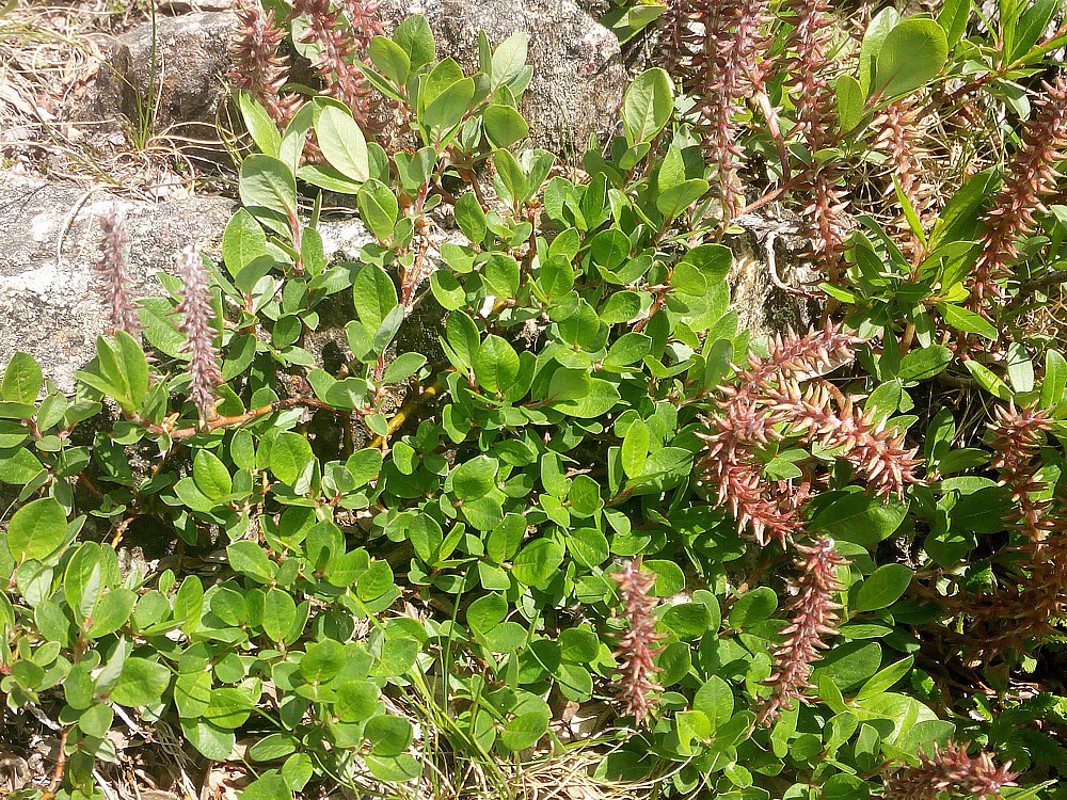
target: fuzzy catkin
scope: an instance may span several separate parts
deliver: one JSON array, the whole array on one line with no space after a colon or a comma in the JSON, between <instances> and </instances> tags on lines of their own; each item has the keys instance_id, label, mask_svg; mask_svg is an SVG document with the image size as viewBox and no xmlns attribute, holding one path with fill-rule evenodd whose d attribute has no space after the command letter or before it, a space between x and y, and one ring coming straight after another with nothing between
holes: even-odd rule
<instances>
[{"instance_id":1,"label":"fuzzy catkin","mask_svg":"<svg viewBox=\"0 0 1067 800\"><path fill-rule=\"evenodd\" d=\"M222 379L218 351L215 346L214 312L211 305L209 276L199 252L191 245L182 252L179 273L183 282L182 299L176 310L182 316L177 328L185 337L185 352L190 355L189 372L190 381L188 397L195 404L202 420L209 419L215 415L214 407L218 386Z\"/></svg>"},{"instance_id":2,"label":"fuzzy catkin","mask_svg":"<svg viewBox=\"0 0 1067 800\"><path fill-rule=\"evenodd\" d=\"M1046 211L1044 201L1056 188L1056 164L1067 156L1067 74L1061 72L1052 83L1044 83L1044 94L1032 116L1022 129L1022 145L1008 165L1003 184L983 219L987 230L981 240L982 250L974 267L969 305L972 310L989 313L985 301L1004 295L1000 283L1012 274L1011 268L1018 256L1018 241L1034 230L1035 215Z\"/></svg>"},{"instance_id":3,"label":"fuzzy catkin","mask_svg":"<svg viewBox=\"0 0 1067 800\"><path fill-rule=\"evenodd\" d=\"M784 708L791 708L794 700L803 698L805 689L809 688L812 664L822 658L821 651L828 647L827 640L836 634L836 625L839 620L837 612L841 607L836 601L836 595L843 589L836 575L836 568L849 562L836 552L833 541L824 536L807 545L796 545L801 557L795 562L800 574L794 583L796 592L786 609L791 621L781 632L785 639L775 650L773 672L766 682L773 690L757 716L760 723L769 723L776 719Z\"/></svg>"},{"instance_id":4,"label":"fuzzy catkin","mask_svg":"<svg viewBox=\"0 0 1067 800\"><path fill-rule=\"evenodd\" d=\"M103 238L99 246L100 258L96 265L101 297L107 313L107 332L112 334L122 331L135 336L140 331L141 325L136 306L130 295L130 285L128 269L129 241L125 225L125 215L121 210L113 209L100 216L99 223L103 232Z\"/></svg>"},{"instance_id":5,"label":"fuzzy catkin","mask_svg":"<svg viewBox=\"0 0 1067 800\"><path fill-rule=\"evenodd\" d=\"M332 8L330 0L292 0L293 15L305 15L308 24L302 41L316 44L321 52L314 65L323 81L325 92L346 105L363 131L376 131L382 126L379 118L380 104L357 63L363 60L374 36L384 33L386 27L375 16L377 4L364 0L341 0L339 9Z\"/></svg>"},{"instance_id":6,"label":"fuzzy catkin","mask_svg":"<svg viewBox=\"0 0 1067 800\"><path fill-rule=\"evenodd\" d=\"M840 274L848 225L845 214L848 203L840 186L840 166L833 160L818 162L816 154L837 144L837 123L836 96L827 77L827 68L830 63L830 30L833 20L830 14L830 4L824 0L786 0L782 7L792 13L794 27L789 36L787 47L792 53L783 66L790 78L787 86L795 108L795 134L799 134L809 154L810 163L804 164L792 196L806 200L803 212L810 222L814 236L813 253L816 261L832 283Z\"/></svg>"},{"instance_id":7,"label":"fuzzy catkin","mask_svg":"<svg viewBox=\"0 0 1067 800\"><path fill-rule=\"evenodd\" d=\"M909 96L888 105L874 120L873 126L878 132L873 146L886 155L886 163L892 176L896 177L903 195L914 210L919 222L924 228L930 224L931 210L935 189L924 177L925 164L929 153L924 144L924 134L919 116L919 108L914 96ZM905 233L908 250L914 259L920 259L924 255L922 242L918 234L912 231L909 221L902 215L894 221L895 227ZM895 195L895 187L891 182L887 189L887 194Z\"/></svg>"},{"instance_id":8,"label":"fuzzy catkin","mask_svg":"<svg viewBox=\"0 0 1067 800\"><path fill-rule=\"evenodd\" d=\"M791 333L772 342L768 358L750 355L748 369L738 369L737 383L718 387L717 411L706 419L707 431L697 434L707 444L697 463L700 479L715 491L718 506L726 505L741 525L749 527L761 545L774 538L785 546L803 530L802 508L809 485L767 480L758 453L769 444L796 435L804 443L819 443L824 449L835 450L865 478L869 489L883 498L902 497L906 485L918 483L916 451L905 446L903 435L887 426L883 420L861 410L820 376L851 356L860 339L832 326L803 336Z\"/></svg>"},{"instance_id":9,"label":"fuzzy catkin","mask_svg":"<svg viewBox=\"0 0 1067 800\"><path fill-rule=\"evenodd\" d=\"M991 754L983 750L976 756L970 756L964 746L950 742L944 747L936 747L931 755L920 753L918 766L910 766L898 771L886 780L884 797L888 800L936 800L945 793L957 794L982 800L993 800L1000 797L1002 788L1013 786L1017 773L1010 772L1010 762L998 767L995 763Z\"/></svg>"},{"instance_id":10,"label":"fuzzy catkin","mask_svg":"<svg viewBox=\"0 0 1067 800\"><path fill-rule=\"evenodd\" d=\"M277 24L273 9L264 12L258 0L246 0L234 9L240 23L240 30L231 47L233 67L227 75L235 87L252 95L264 108L272 119L282 127L286 125L301 105L298 95L282 95L281 90L288 79L289 66L288 59L281 54L280 49L287 33Z\"/></svg>"},{"instance_id":11,"label":"fuzzy catkin","mask_svg":"<svg viewBox=\"0 0 1067 800\"><path fill-rule=\"evenodd\" d=\"M656 705L662 688L654 678L660 670L654 660L661 650L657 645L664 635L656 632L656 619L653 613L659 601L650 594L655 581L655 575L641 570L639 562L629 562L621 571L610 574L618 584L624 607L624 617L628 626L615 654L620 663L618 693L627 712L634 717L636 726L640 727Z\"/></svg>"},{"instance_id":12,"label":"fuzzy catkin","mask_svg":"<svg viewBox=\"0 0 1067 800\"><path fill-rule=\"evenodd\" d=\"M695 98L695 123L701 135L703 148L709 161L716 166L724 217L728 219L738 213L744 205L745 196L739 175L745 153L736 141L742 125L738 120L747 99L764 90L765 76L764 54L770 49L770 16L767 0L673 0L667 8L666 38L668 57L681 81L683 90Z\"/></svg>"}]
</instances>

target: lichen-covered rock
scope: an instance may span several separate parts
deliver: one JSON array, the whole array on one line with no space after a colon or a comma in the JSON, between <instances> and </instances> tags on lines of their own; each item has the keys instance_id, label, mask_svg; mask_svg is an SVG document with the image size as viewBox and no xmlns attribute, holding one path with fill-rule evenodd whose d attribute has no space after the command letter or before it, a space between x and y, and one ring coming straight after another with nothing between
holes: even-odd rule
<instances>
[{"instance_id":1,"label":"lichen-covered rock","mask_svg":"<svg viewBox=\"0 0 1067 800\"><path fill-rule=\"evenodd\" d=\"M177 134L218 136L213 132L220 106L226 96L224 77L231 64L229 48L238 29L238 19L232 11L207 11L172 17L160 16L116 38L76 114L79 119L113 121L125 117L136 131L146 124L154 134L169 131Z\"/></svg>"},{"instance_id":2,"label":"lichen-covered rock","mask_svg":"<svg viewBox=\"0 0 1067 800\"><path fill-rule=\"evenodd\" d=\"M529 34L529 62L535 73L520 108L531 128L530 140L537 146L557 152L583 152L590 133L606 137L617 125L618 110L627 79L617 38L571 0L484 0L478 3L467 0L385 0L382 11L396 20L416 12L425 15L436 37L438 57L454 57L470 72L478 67L478 31L483 29L494 46L519 30Z\"/></svg>"}]
</instances>

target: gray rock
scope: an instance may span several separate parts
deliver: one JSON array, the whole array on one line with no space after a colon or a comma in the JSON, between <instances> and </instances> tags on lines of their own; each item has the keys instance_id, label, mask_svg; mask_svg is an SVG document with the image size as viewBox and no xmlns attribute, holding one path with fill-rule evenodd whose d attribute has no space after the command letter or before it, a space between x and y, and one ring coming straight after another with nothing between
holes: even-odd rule
<instances>
[{"instance_id":1,"label":"gray rock","mask_svg":"<svg viewBox=\"0 0 1067 800\"><path fill-rule=\"evenodd\" d=\"M382 11L397 20L414 13L424 14L434 32L439 57L454 57L470 72L478 67L477 34L483 28L494 46L517 30L529 34L529 58L535 74L520 107L531 128L530 140L536 145L560 153L576 149L581 154L591 133L606 137L616 128L619 107L627 79L617 38L571 0L400 0L384 0Z\"/></svg>"},{"instance_id":2,"label":"gray rock","mask_svg":"<svg viewBox=\"0 0 1067 800\"><path fill-rule=\"evenodd\" d=\"M195 12L226 11L236 8L239 0L164 0L160 4L161 8L169 13L176 14Z\"/></svg>"},{"instance_id":3,"label":"gray rock","mask_svg":"<svg viewBox=\"0 0 1067 800\"><path fill-rule=\"evenodd\" d=\"M223 198L201 197L169 201L158 204L124 201L102 192L88 193L77 187L60 186L0 172L0 239L9 243L0 253L0 370L17 350L30 353L41 363L44 374L65 392L74 389L74 372L93 357L96 337L104 328L104 315L93 272L100 235L98 217L117 202L125 208L131 248L131 279L140 295L160 292L154 274L172 269L180 249L193 243L210 249L217 244L232 210L232 201Z\"/></svg>"},{"instance_id":4,"label":"gray rock","mask_svg":"<svg viewBox=\"0 0 1067 800\"><path fill-rule=\"evenodd\" d=\"M724 243L734 252L734 265L728 278L731 288L731 309L739 315L739 330L747 330L753 339L765 336L773 336L789 329L805 331L817 318L821 306L805 291L818 279L818 274L803 258L811 244L802 234L802 223L794 218L779 219L761 214L748 214L735 219L734 224L742 232L725 238Z\"/></svg>"},{"instance_id":5,"label":"gray rock","mask_svg":"<svg viewBox=\"0 0 1067 800\"><path fill-rule=\"evenodd\" d=\"M76 115L81 120L116 121L122 116L129 120L135 130L140 130L144 120L149 122L151 131L217 138L215 127L220 106L226 95L223 77L230 67L229 48L238 29L238 19L231 10L185 14L177 17L158 16L154 24L145 23L116 38L105 61L101 66Z\"/></svg>"},{"instance_id":6,"label":"gray rock","mask_svg":"<svg viewBox=\"0 0 1067 800\"><path fill-rule=\"evenodd\" d=\"M9 243L0 253L0 375L15 351L25 351L38 360L46 377L68 393L74 389L74 373L94 356L96 337L104 330L105 319L94 271L101 235L98 216L119 204L125 212L130 246L129 263L134 296L147 296L161 292L156 273L173 271L182 248L194 244L210 255L219 256L221 235L235 207L234 200L217 197L190 197L157 203L125 200L101 191L86 192L77 187L56 185L0 171L0 240ZM357 217L323 220L319 227L327 258L353 258L373 238Z\"/></svg>"}]
</instances>

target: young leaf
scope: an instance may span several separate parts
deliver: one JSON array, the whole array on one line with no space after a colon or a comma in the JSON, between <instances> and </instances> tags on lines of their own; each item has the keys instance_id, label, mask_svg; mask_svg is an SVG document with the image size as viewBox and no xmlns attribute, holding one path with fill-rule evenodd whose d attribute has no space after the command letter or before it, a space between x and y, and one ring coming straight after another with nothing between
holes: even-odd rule
<instances>
[{"instance_id":1,"label":"young leaf","mask_svg":"<svg viewBox=\"0 0 1067 800\"><path fill-rule=\"evenodd\" d=\"M628 145L633 146L641 142L651 141L663 128L670 118L674 106L673 85L670 77L666 71L659 67L646 70L633 81L624 95L622 111L623 125Z\"/></svg>"}]
</instances>

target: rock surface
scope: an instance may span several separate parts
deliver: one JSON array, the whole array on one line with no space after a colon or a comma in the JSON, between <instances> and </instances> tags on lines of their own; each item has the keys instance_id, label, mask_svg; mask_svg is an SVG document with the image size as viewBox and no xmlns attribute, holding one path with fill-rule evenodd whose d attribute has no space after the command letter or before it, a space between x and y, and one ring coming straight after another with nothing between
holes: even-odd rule
<instances>
[{"instance_id":1,"label":"rock surface","mask_svg":"<svg viewBox=\"0 0 1067 800\"><path fill-rule=\"evenodd\" d=\"M104 329L105 319L94 272L101 235L98 216L118 204L126 212L126 226L131 245L129 265L136 296L159 294L156 273L173 271L179 252L191 243L217 258L223 231L235 207L234 200L218 197L192 197L157 203L124 200L101 191L87 192L77 187L55 185L0 171L0 239L10 244L0 252L0 375L15 351L26 351L38 360L46 377L66 392L74 389L74 373L94 356L96 338ZM327 258L356 258L361 247L374 239L357 217L323 220L319 226Z\"/></svg>"},{"instance_id":2,"label":"rock surface","mask_svg":"<svg viewBox=\"0 0 1067 800\"><path fill-rule=\"evenodd\" d=\"M158 293L159 287L153 277L159 270L171 270L181 249L190 244L213 246L218 241L232 210L231 200L207 197L174 200L158 204L123 201L102 192L88 193L79 188L59 186L0 172L0 238L9 244L0 253L0 369L19 350L32 354L42 366L44 374L65 392L74 389L74 372L93 357L96 336L104 329L104 313L96 288L94 271L100 234L98 217L117 201L126 211L128 232L131 243L130 267L132 280L141 294Z\"/></svg>"},{"instance_id":3,"label":"rock surface","mask_svg":"<svg viewBox=\"0 0 1067 800\"><path fill-rule=\"evenodd\" d=\"M483 28L494 47L517 30L529 34L529 63L535 72L520 108L531 128L530 139L534 145L560 153L575 149L582 153L591 132L606 138L617 125L619 107L627 79L617 38L571 0L487 0L475 3L464 0L385 0L381 11L396 20L415 13L425 15L437 39L438 57L454 56L468 72L478 68L477 33Z\"/></svg>"},{"instance_id":4,"label":"rock surface","mask_svg":"<svg viewBox=\"0 0 1067 800\"><path fill-rule=\"evenodd\" d=\"M232 11L205 11L172 17L158 16L155 22L155 48L153 44L153 23L145 23L116 38L77 114L80 120L117 121L123 115L137 131L143 120L150 121L151 132L217 138L214 125L226 93L223 77L230 65L229 48L238 28L238 19Z\"/></svg>"}]
</instances>

